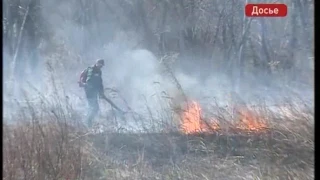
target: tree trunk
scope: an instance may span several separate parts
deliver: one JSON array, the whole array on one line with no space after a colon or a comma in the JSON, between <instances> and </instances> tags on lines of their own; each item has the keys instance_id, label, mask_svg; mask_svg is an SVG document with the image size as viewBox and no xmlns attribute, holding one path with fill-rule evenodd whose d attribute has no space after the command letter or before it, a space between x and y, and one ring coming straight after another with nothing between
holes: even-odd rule
<instances>
[{"instance_id":1,"label":"tree trunk","mask_svg":"<svg viewBox=\"0 0 320 180\"><path fill-rule=\"evenodd\" d=\"M162 2L162 12L161 25L159 29L161 29L160 36L159 48L161 53L161 56L165 55L167 50L166 47L166 36L165 38L166 30L167 13L168 11L168 5L166 1Z\"/></svg>"},{"instance_id":2,"label":"tree trunk","mask_svg":"<svg viewBox=\"0 0 320 180\"><path fill-rule=\"evenodd\" d=\"M291 19L292 28L291 31L291 37L289 45L290 48L289 57L286 61L285 65L286 67L289 71L289 74L287 75L291 76L292 75L295 80L297 73L293 73L289 70L291 69L294 69L296 59L295 55L296 55L295 53L297 45L297 30L296 26L298 25L297 18L297 12L298 14L297 10L296 12L297 6L296 2L299 0L292 2L292 11L293 13Z\"/></svg>"},{"instance_id":3,"label":"tree trunk","mask_svg":"<svg viewBox=\"0 0 320 180\"><path fill-rule=\"evenodd\" d=\"M271 73L270 64L269 66L270 60L270 56L267 44L267 36L268 38L267 32L267 28L264 17L260 21L261 26L260 32L261 30L261 45L262 43L261 50L261 55L260 59L263 61L264 69L263 69L267 74L268 75L272 74Z\"/></svg>"},{"instance_id":4,"label":"tree trunk","mask_svg":"<svg viewBox=\"0 0 320 180\"><path fill-rule=\"evenodd\" d=\"M238 46L238 61L235 63L234 70L236 76L234 77L235 79L234 90L237 92L239 92L242 78L244 69L243 54L243 47L245 44L247 39L248 33L252 20L253 19L249 19L248 22L244 13L243 20L243 22L242 35L240 39L240 42ZM246 3L247 5L247 0L246 1L245 5Z\"/></svg>"},{"instance_id":5,"label":"tree trunk","mask_svg":"<svg viewBox=\"0 0 320 180\"><path fill-rule=\"evenodd\" d=\"M23 32L24 34L24 29L26 20L29 13L29 8L30 0L27 6L25 14L24 13L23 19L19 33L17 40L17 44L11 65L10 84L10 88L9 86L10 92L15 92L16 88L15 87L16 83L15 79L16 80L15 74L17 67L17 58L20 52L21 42Z\"/></svg>"},{"instance_id":6,"label":"tree trunk","mask_svg":"<svg viewBox=\"0 0 320 180\"><path fill-rule=\"evenodd\" d=\"M145 44L148 49L155 54L157 54L157 50L158 50L155 45L157 44L157 42L151 28L150 28L148 23L147 20L147 15L144 7L143 6L143 0L137 0L136 6L137 14L138 12L140 22L141 22L143 33L145 35L144 38L146 43Z\"/></svg>"}]
</instances>

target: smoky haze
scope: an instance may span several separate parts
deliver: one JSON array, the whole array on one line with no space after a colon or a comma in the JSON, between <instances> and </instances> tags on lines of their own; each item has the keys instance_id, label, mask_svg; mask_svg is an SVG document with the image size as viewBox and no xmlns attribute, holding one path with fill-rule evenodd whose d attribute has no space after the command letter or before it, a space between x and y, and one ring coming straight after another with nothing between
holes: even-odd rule
<instances>
[{"instance_id":1,"label":"smoky haze","mask_svg":"<svg viewBox=\"0 0 320 180\"><path fill-rule=\"evenodd\" d=\"M52 82L50 78L53 75L59 91L70 97L76 108L81 109L85 108L84 92L77 84L80 72L100 58L106 59L106 65L102 70L105 87L116 89L132 109L142 113L146 111L146 104L158 113L164 94L173 97L180 93L163 64L167 63L188 97L204 104L217 103L226 106L231 94L238 94L238 98L251 103L255 103L259 100L264 99L270 104L281 103L285 98L290 99L299 98L310 101L313 97L313 85L310 79L313 75L312 60L312 34L300 36L311 30L313 16L303 12L289 13L287 17L282 19L276 19L252 20L249 32L245 34L247 40L240 55L239 45L243 28L250 20L242 17L241 9L244 2L238 2L232 5L235 13L227 15L231 13L228 2L218 0L214 1L202 1L199 5L186 0L184 5L177 2L158 2L137 0L127 1L57 1L31 0L31 4L25 3L21 4L20 14L13 15L13 9L9 9L4 12L8 29L13 30L5 35L3 54L4 60L4 75L5 83L9 83L12 58L17 52L17 61L15 69L15 80L16 84L14 98L22 97L18 89L23 88L31 99L37 98L38 94L31 88L30 84L49 97L53 91ZM28 6L29 10L21 37L21 45L17 45L20 30L24 15ZM123 108L127 107L118 96L112 99ZM4 94L13 92L6 89L6 84ZM20 46L19 50L15 52L16 46ZM208 14L201 14L201 9ZM36 20L29 20L38 15ZM13 16L19 19L16 23ZM48 70L48 65L54 70ZM18 6L20 2L13 2ZM302 8L309 8L308 4ZM38 33L29 34L34 31Z\"/></svg>"},{"instance_id":2,"label":"smoky haze","mask_svg":"<svg viewBox=\"0 0 320 180\"><path fill-rule=\"evenodd\" d=\"M307 0L113 0L3 0L3 129L3 180L22 179L40 180L63 179L69 180L80 179L192 179L196 180L209 179L314 179L314 47L314 1ZM95 63L97 59L105 59L105 66L101 69L105 95L126 113L119 111L99 97L99 112L95 111L96 100L89 105L83 88L78 85L81 72ZM246 3L285 3L289 9L286 17L244 17ZM89 115L96 115L91 120Z\"/></svg>"}]
</instances>

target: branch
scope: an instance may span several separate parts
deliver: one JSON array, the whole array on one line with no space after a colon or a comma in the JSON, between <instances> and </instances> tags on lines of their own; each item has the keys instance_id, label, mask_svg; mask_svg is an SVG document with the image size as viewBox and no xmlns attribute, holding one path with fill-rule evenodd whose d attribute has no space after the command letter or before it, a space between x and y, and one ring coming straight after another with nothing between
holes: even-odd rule
<instances>
[{"instance_id":1,"label":"branch","mask_svg":"<svg viewBox=\"0 0 320 180\"><path fill-rule=\"evenodd\" d=\"M21 42L22 35L23 33L26 20L29 13L29 7L31 0L29 0L29 2L26 9L26 13L24 14L23 21L21 25L21 26L18 37L17 44L14 55L13 60L11 66L11 72L10 77L12 85L11 87L13 91L14 89L14 79L15 81L14 74L16 64L17 56L19 52L19 49Z\"/></svg>"},{"instance_id":2,"label":"branch","mask_svg":"<svg viewBox=\"0 0 320 180\"><path fill-rule=\"evenodd\" d=\"M248 23L246 25L242 35L241 40L238 46L239 49L242 45L243 43L244 45L247 35L247 34L249 30L249 28L253 19L251 18L250 18Z\"/></svg>"}]
</instances>

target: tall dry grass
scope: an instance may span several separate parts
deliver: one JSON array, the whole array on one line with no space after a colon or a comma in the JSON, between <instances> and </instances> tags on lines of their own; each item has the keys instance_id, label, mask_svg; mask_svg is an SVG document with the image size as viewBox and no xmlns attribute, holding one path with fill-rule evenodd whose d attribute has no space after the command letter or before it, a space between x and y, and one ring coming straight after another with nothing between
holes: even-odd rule
<instances>
[{"instance_id":1,"label":"tall dry grass","mask_svg":"<svg viewBox=\"0 0 320 180\"><path fill-rule=\"evenodd\" d=\"M3 179L9 180L18 179L31 179L35 180L52 179L168 179L312 179L314 168L314 138L313 109L292 104L285 107L278 107L276 111L265 106L254 110L268 120L269 130L263 133L249 133L225 131L213 132L209 134L187 135L177 132L173 129L156 133L146 127L144 133L121 133L113 131L106 131L93 134L83 127L79 114L68 102L67 98L56 97L55 102L45 99L39 104L27 102L25 106L20 105L20 111L14 115L15 123L4 123L3 140ZM219 107L211 107L211 111L220 122L226 124L232 115L228 109ZM171 127L168 123L158 122L154 118L153 123L163 128ZM152 118L149 113L142 118ZM113 121L108 121L110 126ZM166 115L164 119L170 117Z\"/></svg>"},{"instance_id":2,"label":"tall dry grass","mask_svg":"<svg viewBox=\"0 0 320 180\"><path fill-rule=\"evenodd\" d=\"M99 117L98 120L107 126L103 131L93 132L87 129L84 125L82 112L74 108L69 97L63 93L59 92L53 77L52 80L53 93L44 95L38 92L38 101L31 100L26 92L24 102L11 102L17 111L11 111L11 117L10 122L5 119L3 130L3 180L16 180L20 179L31 180L57 180L64 179L68 180L85 179L182 179L254 179L314 179L314 109L308 103L293 101L273 107L262 104L254 107L244 103L240 104L253 111L267 122L268 128L263 131L255 132L247 132L234 130L234 123L238 120L234 109L237 104L226 107L221 107L216 104L204 108L204 119L216 118L223 129L219 131L212 131L208 133L184 134L179 131L179 121L184 110L182 105L188 98L172 73L173 80L178 86L178 95L170 97L169 93L159 101L162 114L156 117L148 103L146 106L148 111L144 114L131 111L126 115L126 119L117 118L113 115ZM138 133L123 129L118 129L118 121L123 121L143 128L143 132Z\"/></svg>"}]
</instances>

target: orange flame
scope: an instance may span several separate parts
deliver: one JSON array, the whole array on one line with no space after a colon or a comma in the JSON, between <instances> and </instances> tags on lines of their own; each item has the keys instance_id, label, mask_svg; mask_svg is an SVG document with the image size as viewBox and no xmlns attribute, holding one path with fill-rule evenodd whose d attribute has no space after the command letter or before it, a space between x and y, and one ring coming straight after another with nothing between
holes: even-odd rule
<instances>
[{"instance_id":1,"label":"orange flame","mask_svg":"<svg viewBox=\"0 0 320 180\"><path fill-rule=\"evenodd\" d=\"M182 116L181 130L183 133L188 134L204 132L210 132L221 129L219 123L217 122L212 122L206 123L208 122L203 121L201 114L201 109L200 105L196 102L192 101L192 102L188 104L186 109L182 114L181 118ZM242 108L238 111L239 113L239 121L240 122L235 125L236 129L246 131L260 131L266 128L267 128L267 126L258 115L247 109Z\"/></svg>"},{"instance_id":2,"label":"orange flame","mask_svg":"<svg viewBox=\"0 0 320 180\"><path fill-rule=\"evenodd\" d=\"M199 104L193 101L187 105L187 107L186 111L183 112L182 117L182 131L187 134L190 134L200 132L206 132L210 130L216 130L220 128L219 124L215 123L205 123L202 118L201 115L201 108Z\"/></svg>"},{"instance_id":3,"label":"orange flame","mask_svg":"<svg viewBox=\"0 0 320 180\"><path fill-rule=\"evenodd\" d=\"M253 131L259 131L267 128L267 127L266 123L264 123L262 118L257 115L257 114L252 111L251 111L248 109L241 108L240 110L239 108L239 113L240 117L239 118L240 122L237 124L236 128L244 130Z\"/></svg>"}]
</instances>

